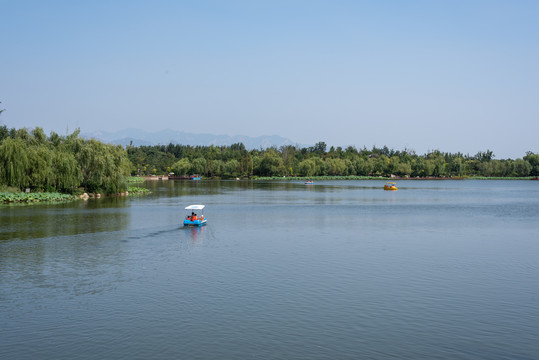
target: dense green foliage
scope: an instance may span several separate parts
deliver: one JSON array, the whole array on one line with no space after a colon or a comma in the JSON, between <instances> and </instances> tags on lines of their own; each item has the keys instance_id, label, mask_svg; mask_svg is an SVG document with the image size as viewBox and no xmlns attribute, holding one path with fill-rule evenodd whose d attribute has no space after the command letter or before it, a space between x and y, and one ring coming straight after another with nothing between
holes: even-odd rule
<instances>
[{"instance_id":1,"label":"dense green foliage","mask_svg":"<svg viewBox=\"0 0 539 360\"><path fill-rule=\"evenodd\" d=\"M242 177L301 176L305 177L324 176L369 176L452 177L479 176L490 177L518 177L539 176L539 155L529 152L521 159L494 160L493 151L480 152L473 156L435 151L422 155L407 150L401 151L391 150L386 147L359 150L351 145L345 149L331 147L328 152L325 142L319 142L315 146L303 148L292 146L254 150L247 150L242 143L226 146L206 146L170 145L127 147L128 156L133 165L131 173L137 175L163 174L173 172L178 175L191 174L199 174L212 177Z\"/></svg>"},{"instance_id":2,"label":"dense green foliage","mask_svg":"<svg viewBox=\"0 0 539 360\"><path fill-rule=\"evenodd\" d=\"M100 192L111 194L125 191L126 187L125 179L128 175L131 166L124 149L120 146L104 144L96 140L87 140L80 138L78 130L67 136L60 136L53 132L48 138L40 127L29 132L25 129L9 129L5 126L0 126L0 185L23 189L30 188L32 192L39 191L57 192L75 194L81 187L85 191L93 193Z\"/></svg>"}]
</instances>

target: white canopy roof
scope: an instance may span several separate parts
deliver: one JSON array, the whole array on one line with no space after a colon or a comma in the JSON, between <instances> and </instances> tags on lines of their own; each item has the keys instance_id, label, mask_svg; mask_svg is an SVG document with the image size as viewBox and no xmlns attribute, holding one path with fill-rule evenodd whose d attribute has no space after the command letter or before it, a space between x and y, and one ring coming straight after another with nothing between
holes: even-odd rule
<instances>
[{"instance_id":1,"label":"white canopy roof","mask_svg":"<svg viewBox=\"0 0 539 360\"><path fill-rule=\"evenodd\" d=\"M200 210L204 209L205 205L190 205L186 207L185 210Z\"/></svg>"}]
</instances>

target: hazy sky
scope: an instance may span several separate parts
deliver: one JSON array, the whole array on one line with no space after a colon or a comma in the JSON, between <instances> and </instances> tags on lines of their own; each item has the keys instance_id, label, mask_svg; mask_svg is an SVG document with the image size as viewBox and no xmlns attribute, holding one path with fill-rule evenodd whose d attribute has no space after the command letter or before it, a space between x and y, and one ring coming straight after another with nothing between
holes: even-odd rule
<instances>
[{"instance_id":1,"label":"hazy sky","mask_svg":"<svg viewBox=\"0 0 539 360\"><path fill-rule=\"evenodd\" d=\"M64 134L78 127L84 132L133 128L155 131L169 128L188 132L254 136L277 134L304 145L324 141L329 145L341 146L407 148L422 154L432 149L473 154L490 148L498 159L523 157L527 151L539 152L539 1L472 1L390 1L300 0L80 1L50 1L0 0L0 109L7 109L0 117L0 124L10 127L41 127Z\"/></svg>"}]
</instances>

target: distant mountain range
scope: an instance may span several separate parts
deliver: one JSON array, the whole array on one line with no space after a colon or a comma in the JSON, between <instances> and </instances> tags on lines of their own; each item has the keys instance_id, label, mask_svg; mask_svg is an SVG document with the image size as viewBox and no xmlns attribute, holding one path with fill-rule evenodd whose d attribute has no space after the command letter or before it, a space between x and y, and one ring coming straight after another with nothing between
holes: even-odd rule
<instances>
[{"instance_id":1,"label":"distant mountain range","mask_svg":"<svg viewBox=\"0 0 539 360\"><path fill-rule=\"evenodd\" d=\"M240 135L232 136L227 135L201 134L189 133L181 131L176 131L168 129L156 132L148 132L143 130L131 128L114 132L99 131L81 134L81 137L88 139L93 138L101 141L107 143L119 144L125 146L132 144L133 146L150 145L168 145L169 143L194 146L199 145L204 146L217 145L215 146L230 145L236 143L243 143L247 149L267 148L273 146L279 147L285 145L297 145L292 140L275 135L252 137Z\"/></svg>"}]
</instances>

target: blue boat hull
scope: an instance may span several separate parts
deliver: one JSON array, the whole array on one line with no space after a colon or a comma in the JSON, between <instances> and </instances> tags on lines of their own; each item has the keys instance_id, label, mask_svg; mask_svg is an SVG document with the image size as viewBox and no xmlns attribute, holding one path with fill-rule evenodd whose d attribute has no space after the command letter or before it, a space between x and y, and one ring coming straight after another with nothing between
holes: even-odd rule
<instances>
[{"instance_id":1,"label":"blue boat hull","mask_svg":"<svg viewBox=\"0 0 539 360\"><path fill-rule=\"evenodd\" d=\"M183 226L202 226L206 225L207 220L206 219L202 220L193 220L195 221L185 219L183 224L185 225Z\"/></svg>"}]
</instances>

